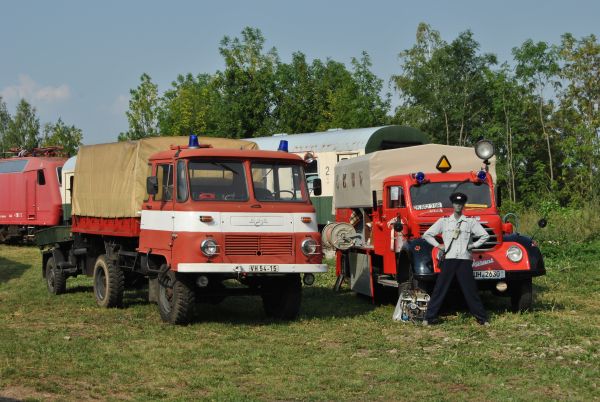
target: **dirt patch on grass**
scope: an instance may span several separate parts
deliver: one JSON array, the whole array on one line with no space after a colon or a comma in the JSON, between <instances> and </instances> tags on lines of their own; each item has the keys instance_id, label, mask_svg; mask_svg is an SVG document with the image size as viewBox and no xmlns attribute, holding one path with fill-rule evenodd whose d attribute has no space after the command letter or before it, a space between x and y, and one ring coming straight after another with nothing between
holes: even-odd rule
<instances>
[{"instance_id":1,"label":"dirt patch on grass","mask_svg":"<svg viewBox=\"0 0 600 402\"><path fill-rule=\"evenodd\" d=\"M42 392L37 391L33 388L17 385L12 386L7 386L1 389L0 390L0 401L10 401L33 400L56 400L57 396L53 394Z\"/></svg>"}]
</instances>

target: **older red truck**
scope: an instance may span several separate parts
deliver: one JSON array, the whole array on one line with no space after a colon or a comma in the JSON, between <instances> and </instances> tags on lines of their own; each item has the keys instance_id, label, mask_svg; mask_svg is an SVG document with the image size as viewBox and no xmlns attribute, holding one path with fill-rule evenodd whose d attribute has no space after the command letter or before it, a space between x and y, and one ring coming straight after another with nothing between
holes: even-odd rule
<instances>
[{"instance_id":1,"label":"older red truck","mask_svg":"<svg viewBox=\"0 0 600 402\"><path fill-rule=\"evenodd\" d=\"M513 310L526 310L532 307L532 277L545 274L544 260L536 243L532 238L514 232L512 224L505 221L499 214L500 198L494 182L493 146L487 142L482 142L478 151L483 158L478 160L471 148L455 147L431 144L404 149L383 151L341 162L336 166L336 191L334 195L336 210L336 222L346 222L324 228L325 243L337 245L337 263L338 287L345 278L353 290L376 299L387 286L400 288L400 298L405 297L411 314L422 318L439 269L434 249L420 236L438 219L453 213L449 195L457 190L469 196L463 213L478 220L491 236L488 242L473 252L473 274L481 290L492 290L495 294L510 296Z\"/></svg>"}]
</instances>

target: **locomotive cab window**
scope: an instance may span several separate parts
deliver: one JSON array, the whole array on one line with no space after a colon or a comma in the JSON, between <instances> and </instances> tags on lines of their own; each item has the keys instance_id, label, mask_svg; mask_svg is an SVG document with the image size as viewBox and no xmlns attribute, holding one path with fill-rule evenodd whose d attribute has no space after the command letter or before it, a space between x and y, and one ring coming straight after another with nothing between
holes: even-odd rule
<instances>
[{"instance_id":1,"label":"locomotive cab window","mask_svg":"<svg viewBox=\"0 0 600 402\"><path fill-rule=\"evenodd\" d=\"M37 184L40 185L45 185L46 183L44 171L43 169L39 169L38 171L37 169Z\"/></svg>"}]
</instances>

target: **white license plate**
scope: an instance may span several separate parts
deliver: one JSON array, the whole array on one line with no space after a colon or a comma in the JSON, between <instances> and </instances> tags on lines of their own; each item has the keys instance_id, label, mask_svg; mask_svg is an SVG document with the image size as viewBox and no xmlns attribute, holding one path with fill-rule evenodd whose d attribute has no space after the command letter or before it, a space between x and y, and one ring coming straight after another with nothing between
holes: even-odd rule
<instances>
[{"instance_id":1,"label":"white license plate","mask_svg":"<svg viewBox=\"0 0 600 402\"><path fill-rule=\"evenodd\" d=\"M474 270L473 273L475 280L504 279L505 277L505 271L503 270Z\"/></svg>"},{"instance_id":2,"label":"white license plate","mask_svg":"<svg viewBox=\"0 0 600 402\"><path fill-rule=\"evenodd\" d=\"M279 266L277 265L250 265L249 268L249 272L278 272L279 270Z\"/></svg>"}]
</instances>

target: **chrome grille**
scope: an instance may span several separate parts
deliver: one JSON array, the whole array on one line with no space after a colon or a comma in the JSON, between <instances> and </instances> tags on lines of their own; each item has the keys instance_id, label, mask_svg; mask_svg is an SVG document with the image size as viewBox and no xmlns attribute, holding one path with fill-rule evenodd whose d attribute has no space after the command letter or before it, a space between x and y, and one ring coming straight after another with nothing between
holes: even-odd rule
<instances>
[{"instance_id":1,"label":"chrome grille","mask_svg":"<svg viewBox=\"0 0 600 402\"><path fill-rule=\"evenodd\" d=\"M293 255L293 236L289 235L225 235L225 254L232 256L264 256L287 255Z\"/></svg>"}]
</instances>

